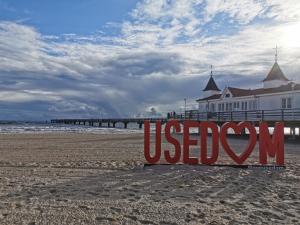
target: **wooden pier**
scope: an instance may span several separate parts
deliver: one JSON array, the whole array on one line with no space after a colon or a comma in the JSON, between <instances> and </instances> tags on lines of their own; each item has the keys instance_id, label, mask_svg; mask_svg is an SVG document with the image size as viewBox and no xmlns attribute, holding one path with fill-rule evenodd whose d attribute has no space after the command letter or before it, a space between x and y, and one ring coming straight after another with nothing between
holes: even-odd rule
<instances>
[{"instance_id":1,"label":"wooden pier","mask_svg":"<svg viewBox=\"0 0 300 225\"><path fill-rule=\"evenodd\" d=\"M95 119L55 119L51 120L51 123L63 124L78 125L83 125L103 127L110 127L115 128L118 123L124 124L122 127L126 129L129 123L136 123L141 130L146 119L151 123L155 123L157 121L161 121L164 125L169 119L177 120L182 124L185 120L204 121L211 121L216 122L218 126L222 126L225 123L230 121L237 122L246 121L250 121L253 125L258 126L260 122L267 122L270 127L274 126L276 122L284 122L286 128L290 128L290 136L296 137L296 129L298 129L298 133L300 133L300 109L281 109L277 110L263 110L243 111L221 112L200 112L197 110L189 110L182 114L176 114L171 117L151 118L117 118Z\"/></svg>"},{"instance_id":2,"label":"wooden pier","mask_svg":"<svg viewBox=\"0 0 300 225\"><path fill-rule=\"evenodd\" d=\"M98 126L100 127L107 123L107 127L116 127L116 123L122 123L124 128L128 128L127 127L129 123L137 123L141 129L145 120L147 120L151 123L155 123L156 121L160 121L164 123L170 119L175 119L181 122L186 120L203 121L211 121L215 122L220 126L226 122L232 121L234 122L249 121L256 125L263 121L268 123L271 127L277 122L284 122L286 127L300 127L300 109L280 109L278 110L262 110L242 111L220 112L198 112L198 110L190 110L180 114L175 113L175 115L167 117L155 118L116 118L94 119L55 119L51 120L51 123L66 124L81 125Z\"/></svg>"},{"instance_id":3,"label":"wooden pier","mask_svg":"<svg viewBox=\"0 0 300 225\"><path fill-rule=\"evenodd\" d=\"M155 123L156 121L160 121L164 123L169 119L165 118L117 118L113 119L114 118L110 119L55 119L51 120L51 123L63 124L78 125L84 125L104 127L104 125L106 125L105 127L110 127L115 128L117 123L119 123L123 124L123 128L127 128L129 123L134 123L138 124L139 128L141 129L143 125L145 120L151 121L149 122L151 123Z\"/></svg>"}]
</instances>

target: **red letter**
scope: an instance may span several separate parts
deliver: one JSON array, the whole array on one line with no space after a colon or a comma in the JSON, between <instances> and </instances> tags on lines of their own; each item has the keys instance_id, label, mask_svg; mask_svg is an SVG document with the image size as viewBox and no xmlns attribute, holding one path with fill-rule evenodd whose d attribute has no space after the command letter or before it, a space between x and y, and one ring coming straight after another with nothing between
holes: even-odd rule
<instances>
[{"instance_id":1,"label":"red letter","mask_svg":"<svg viewBox=\"0 0 300 225\"><path fill-rule=\"evenodd\" d=\"M284 124L282 123L276 123L274 129L274 131L272 137L270 136L267 123L260 123L259 130L259 151L260 163L265 164L267 164L267 156L274 157L276 156L276 163L279 165L284 165Z\"/></svg>"},{"instance_id":2,"label":"red letter","mask_svg":"<svg viewBox=\"0 0 300 225\"><path fill-rule=\"evenodd\" d=\"M159 121L156 122L156 134L155 153L153 157L151 157L150 152L150 122L148 121L144 121L144 153L145 159L149 162L147 163L153 164L157 163L160 159L161 153L161 122Z\"/></svg>"},{"instance_id":3,"label":"red letter","mask_svg":"<svg viewBox=\"0 0 300 225\"><path fill-rule=\"evenodd\" d=\"M204 164L212 164L216 162L218 157L219 151L219 137L218 128L216 124L212 122L202 122L201 125L201 133L200 131L201 137L201 162ZM207 156L207 140L208 128L210 128L212 132L212 155L209 159Z\"/></svg>"},{"instance_id":4,"label":"red letter","mask_svg":"<svg viewBox=\"0 0 300 225\"><path fill-rule=\"evenodd\" d=\"M220 135L220 140L224 150L237 164L243 164L244 160L245 162L254 149L257 141L257 135L255 127L249 122L241 122L237 124L233 122L228 122L224 124L223 124L221 128ZM249 133L249 140L248 144L246 148L242 154L238 155L235 153L234 149L231 148L227 140L227 130L231 128L236 134L240 134L242 133L244 129L248 129Z\"/></svg>"},{"instance_id":5,"label":"red letter","mask_svg":"<svg viewBox=\"0 0 300 225\"><path fill-rule=\"evenodd\" d=\"M199 123L195 121L185 121L184 124L184 130L183 151L183 163L190 164L196 164L198 163L198 159L196 158L190 158L189 155L189 146L192 145L197 145L197 140L190 140L189 137L189 128L194 127L199 127Z\"/></svg>"},{"instance_id":6,"label":"red letter","mask_svg":"<svg viewBox=\"0 0 300 225\"><path fill-rule=\"evenodd\" d=\"M173 164L177 163L180 159L181 153L181 149L180 142L176 139L172 137L170 133L171 127L175 126L174 127L176 132L180 132L181 130L181 128L179 122L175 120L173 120L167 122L165 128L165 134L166 140L170 143L174 145L174 147L175 153L173 157L170 156L170 153L168 149L167 148L164 152L165 158L168 163L173 163Z\"/></svg>"}]
</instances>

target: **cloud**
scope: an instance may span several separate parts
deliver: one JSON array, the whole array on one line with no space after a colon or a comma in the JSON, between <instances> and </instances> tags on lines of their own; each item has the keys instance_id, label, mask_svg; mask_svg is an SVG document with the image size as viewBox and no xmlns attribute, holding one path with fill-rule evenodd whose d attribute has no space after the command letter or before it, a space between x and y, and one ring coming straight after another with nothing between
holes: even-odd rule
<instances>
[{"instance_id":1,"label":"cloud","mask_svg":"<svg viewBox=\"0 0 300 225\"><path fill-rule=\"evenodd\" d=\"M204 21L206 22L211 21L214 17L220 13L222 13L226 14L237 22L241 24L247 24L254 20L256 17L260 17L267 9L268 11L268 6L262 1L249 0L245 1L235 0L216 0L212 1L206 1L206 5L204 13Z\"/></svg>"},{"instance_id":2,"label":"cloud","mask_svg":"<svg viewBox=\"0 0 300 225\"><path fill-rule=\"evenodd\" d=\"M119 24L111 23L115 27L120 28L119 34L114 36L107 35L103 32L85 36L73 34L55 36L42 34L36 28L20 23L0 21L0 106L2 110L0 119L47 119L57 117L108 117L129 116L144 112L153 106L163 112L178 110L183 104L183 98L188 98L189 104L196 104L193 100L199 98L209 74L209 65L213 63L215 76L219 86L256 87L272 66L275 44L279 45L279 62L288 77L298 80L300 51L299 41L300 19L295 9L299 8L299 1L252 1L156 0L146 0L139 2L134 10L129 14L132 18Z\"/></svg>"}]
</instances>

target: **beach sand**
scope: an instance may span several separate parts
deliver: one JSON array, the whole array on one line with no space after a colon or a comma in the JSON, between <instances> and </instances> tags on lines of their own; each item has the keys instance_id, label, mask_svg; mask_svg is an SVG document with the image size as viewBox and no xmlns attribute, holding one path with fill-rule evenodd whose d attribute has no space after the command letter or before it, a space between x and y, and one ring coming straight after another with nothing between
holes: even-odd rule
<instances>
[{"instance_id":1,"label":"beach sand","mask_svg":"<svg viewBox=\"0 0 300 225\"><path fill-rule=\"evenodd\" d=\"M190 166L186 165L168 166L152 166L143 168L144 161L143 150L143 134L90 134L55 133L51 134L0 134L0 224L155 224L228 224L232 225L251 224L299 224L300 218L300 143L285 143L286 157L286 170L247 169L209 166ZM243 149L247 141L242 139L231 139L231 145L238 149ZM257 149L248 163L258 162ZM219 162L224 163L232 162L222 153Z\"/></svg>"}]
</instances>

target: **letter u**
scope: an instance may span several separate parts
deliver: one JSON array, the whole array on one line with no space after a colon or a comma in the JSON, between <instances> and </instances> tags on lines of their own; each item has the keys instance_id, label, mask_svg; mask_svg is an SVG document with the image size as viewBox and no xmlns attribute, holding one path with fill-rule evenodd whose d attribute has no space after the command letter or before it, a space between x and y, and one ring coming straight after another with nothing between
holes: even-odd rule
<instances>
[{"instance_id":1,"label":"letter u","mask_svg":"<svg viewBox=\"0 0 300 225\"><path fill-rule=\"evenodd\" d=\"M150 121L144 121L144 154L145 158L148 163L153 164L157 163L160 159L161 155L161 121L157 121L156 124L155 146L155 151L153 156L151 156L150 149Z\"/></svg>"}]
</instances>

